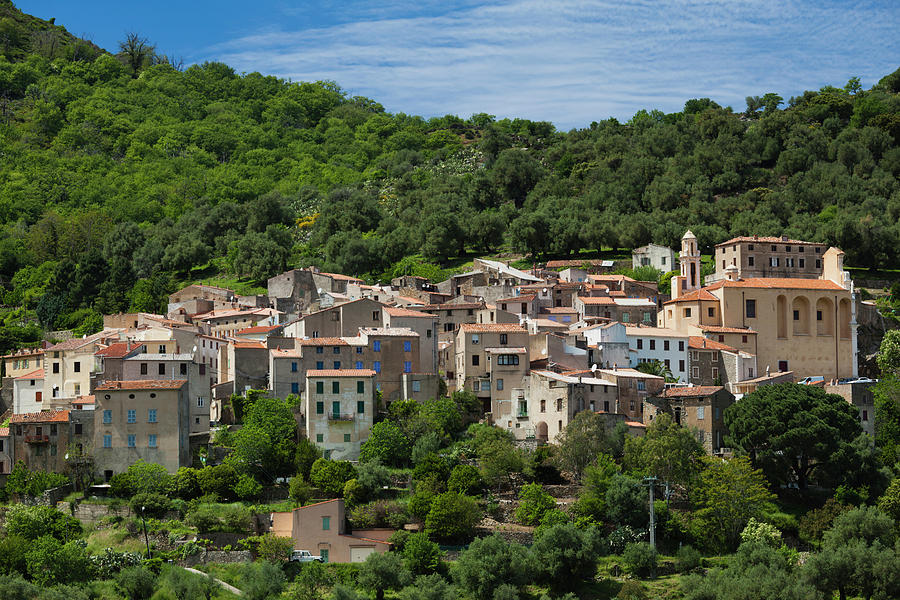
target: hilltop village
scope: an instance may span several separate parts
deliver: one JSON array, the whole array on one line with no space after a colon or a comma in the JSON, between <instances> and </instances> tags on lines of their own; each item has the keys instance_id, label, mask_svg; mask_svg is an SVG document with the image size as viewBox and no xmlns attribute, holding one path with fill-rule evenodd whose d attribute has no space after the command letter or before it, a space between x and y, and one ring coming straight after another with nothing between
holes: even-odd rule
<instances>
[{"instance_id":1,"label":"hilltop village","mask_svg":"<svg viewBox=\"0 0 900 600\"><path fill-rule=\"evenodd\" d=\"M105 316L102 332L4 355L7 428L0 429L0 473L8 473L17 460L34 469L65 473L69 446L90 457L94 476L106 482L139 459L163 465L169 473L192 464L212 429L236 422L230 398L257 389L274 398L296 397L296 417L301 434L334 459L357 460L372 427L395 401L432 399L459 390L469 391L479 400L479 420L506 430L523 444L552 444L577 414L586 410L603 416L611 427L621 421L637 436L663 411L695 431L708 454L727 455L723 410L760 386L802 381L841 395L858 408L863 429L874 432L870 380L858 377L857 323L860 310L874 310L858 300L839 249L817 243L773 237L738 237L715 245L715 272L701 281L701 259L695 236L685 232L680 253L654 244L633 251L634 265L681 271L671 279L671 294L660 294L657 284L611 273L613 261L553 261L525 272L496 260L476 259L472 269L435 283L419 277L400 277L388 285L369 285L351 276L297 268L268 279L268 295L243 297L227 289L193 284L170 295L167 314L117 314Z\"/></svg>"}]
</instances>

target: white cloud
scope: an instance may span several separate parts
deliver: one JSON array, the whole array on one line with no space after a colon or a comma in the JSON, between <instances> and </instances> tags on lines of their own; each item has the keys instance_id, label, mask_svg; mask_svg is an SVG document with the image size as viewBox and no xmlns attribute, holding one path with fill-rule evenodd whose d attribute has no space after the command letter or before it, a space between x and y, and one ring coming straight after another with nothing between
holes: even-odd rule
<instances>
[{"instance_id":1,"label":"white cloud","mask_svg":"<svg viewBox=\"0 0 900 600\"><path fill-rule=\"evenodd\" d=\"M431 116L450 113L465 116L477 112L552 121L562 128L581 127L609 116L626 119L639 109L679 110L687 98L707 96L742 110L745 96L775 91L786 97L827 84L842 85L850 76L860 76L866 86L897 67L900 18L892 2L831 3L766 0L750 3L709 0L642 1L520 0L488 4L469 3L451 11L433 0L413 4L398 0L385 5L349 4L337 25L293 31L262 31L209 48L196 60L219 59L242 71L258 71L298 80L333 79L352 94L370 96L391 111Z\"/></svg>"}]
</instances>

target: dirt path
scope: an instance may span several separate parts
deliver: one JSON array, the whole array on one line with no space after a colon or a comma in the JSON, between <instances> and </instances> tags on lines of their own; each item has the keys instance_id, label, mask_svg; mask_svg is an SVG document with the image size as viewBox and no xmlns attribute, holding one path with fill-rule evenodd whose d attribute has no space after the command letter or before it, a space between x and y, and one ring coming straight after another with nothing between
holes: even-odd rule
<instances>
[{"instance_id":1,"label":"dirt path","mask_svg":"<svg viewBox=\"0 0 900 600\"><path fill-rule=\"evenodd\" d=\"M240 597L243 595L242 591L237 588L218 579L213 578L213 580L226 590ZM185 570L193 573L205 576L208 574L192 568L184 567Z\"/></svg>"}]
</instances>

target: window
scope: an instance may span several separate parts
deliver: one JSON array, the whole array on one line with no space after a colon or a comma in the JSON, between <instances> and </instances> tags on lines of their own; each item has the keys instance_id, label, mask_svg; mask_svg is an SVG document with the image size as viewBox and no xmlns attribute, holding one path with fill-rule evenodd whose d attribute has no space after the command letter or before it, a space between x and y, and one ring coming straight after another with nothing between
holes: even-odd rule
<instances>
[{"instance_id":1,"label":"window","mask_svg":"<svg viewBox=\"0 0 900 600\"><path fill-rule=\"evenodd\" d=\"M108 424L112 423L112 411L108 409L103 411L103 422L104 424Z\"/></svg>"},{"instance_id":2,"label":"window","mask_svg":"<svg viewBox=\"0 0 900 600\"><path fill-rule=\"evenodd\" d=\"M291 372L297 372L298 370L298 363L295 361L294 360L291 364Z\"/></svg>"},{"instance_id":3,"label":"window","mask_svg":"<svg viewBox=\"0 0 900 600\"><path fill-rule=\"evenodd\" d=\"M140 374L143 375L147 375L148 373L148 368L147 363L140 363Z\"/></svg>"},{"instance_id":4,"label":"window","mask_svg":"<svg viewBox=\"0 0 900 600\"><path fill-rule=\"evenodd\" d=\"M798 310L793 310L793 320L795 321L799 321L800 319L800 311Z\"/></svg>"},{"instance_id":5,"label":"window","mask_svg":"<svg viewBox=\"0 0 900 600\"><path fill-rule=\"evenodd\" d=\"M718 379L719 375L719 371L717 367L712 367L712 377L714 381Z\"/></svg>"},{"instance_id":6,"label":"window","mask_svg":"<svg viewBox=\"0 0 900 600\"><path fill-rule=\"evenodd\" d=\"M778 267L779 265L779 257L770 257L770 267Z\"/></svg>"},{"instance_id":7,"label":"window","mask_svg":"<svg viewBox=\"0 0 900 600\"><path fill-rule=\"evenodd\" d=\"M74 394L75 396L79 396L81 391L81 385L78 383L77 382L74 386Z\"/></svg>"},{"instance_id":8,"label":"window","mask_svg":"<svg viewBox=\"0 0 900 600\"><path fill-rule=\"evenodd\" d=\"M868 411L866 410L862 410L862 421L867 422L868 420Z\"/></svg>"},{"instance_id":9,"label":"window","mask_svg":"<svg viewBox=\"0 0 900 600\"><path fill-rule=\"evenodd\" d=\"M81 369L79 360L73 363L73 369L75 373L80 372Z\"/></svg>"},{"instance_id":10,"label":"window","mask_svg":"<svg viewBox=\"0 0 900 600\"><path fill-rule=\"evenodd\" d=\"M771 247L771 251L773 251L773 252L777 250L777 246L776 245L772 245Z\"/></svg>"},{"instance_id":11,"label":"window","mask_svg":"<svg viewBox=\"0 0 900 600\"><path fill-rule=\"evenodd\" d=\"M136 446L136 436L133 434L129 434L127 437L127 443L129 448L135 448Z\"/></svg>"},{"instance_id":12,"label":"window","mask_svg":"<svg viewBox=\"0 0 900 600\"><path fill-rule=\"evenodd\" d=\"M373 364L373 370L377 373L381 374L381 362L379 361L374 361Z\"/></svg>"},{"instance_id":13,"label":"window","mask_svg":"<svg viewBox=\"0 0 900 600\"><path fill-rule=\"evenodd\" d=\"M355 368L358 369L363 369L363 361L356 361L355 364Z\"/></svg>"},{"instance_id":14,"label":"window","mask_svg":"<svg viewBox=\"0 0 900 600\"><path fill-rule=\"evenodd\" d=\"M663 345L664 352L665 351L669 351L670 349L670 344L669 340L664 340Z\"/></svg>"},{"instance_id":15,"label":"window","mask_svg":"<svg viewBox=\"0 0 900 600\"><path fill-rule=\"evenodd\" d=\"M666 368L669 369L671 368L670 361L670 359L665 359L664 362Z\"/></svg>"},{"instance_id":16,"label":"window","mask_svg":"<svg viewBox=\"0 0 900 600\"><path fill-rule=\"evenodd\" d=\"M636 343L637 345L637 349L643 349L643 340L640 338L638 338Z\"/></svg>"},{"instance_id":17,"label":"window","mask_svg":"<svg viewBox=\"0 0 900 600\"><path fill-rule=\"evenodd\" d=\"M403 348L404 352L411 352L411 341L404 341L403 344Z\"/></svg>"},{"instance_id":18,"label":"window","mask_svg":"<svg viewBox=\"0 0 900 600\"><path fill-rule=\"evenodd\" d=\"M299 394L299 383L297 382L291 382L290 386L291 392L291 394Z\"/></svg>"},{"instance_id":19,"label":"window","mask_svg":"<svg viewBox=\"0 0 900 600\"><path fill-rule=\"evenodd\" d=\"M412 371L412 365L411 361L404 361L403 366L404 373L411 373Z\"/></svg>"},{"instance_id":20,"label":"window","mask_svg":"<svg viewBox=\"0 0 900 600\"><path fill-rule=\"evenodd\" d=\"M655 350L656 348L656 340L651 339L650 341L649 339L649 349L651 350Z\"/></svg>"},{"instance_id":21,"label":"window","mask_svg":"<svg viewBox=\"0 0 900 600\"><path fill-rule=\"evenodd\" d=\"M473 334L471 337L471 342L474 346L475 345L479 344L479 335L477 334Z\"/></svg>"},{"instance_id":22,"label":"window","mask_svg":"<svg viewBox=\"0 0 900 600\"><path fill-rule=\"evenodd\" d=\"M382 351L381 350L381 341L379 340L374 340L373 343L373 351L378 352Z\"/></svg>"},{"instance_id":23,"label":"window","mask_svg":"<svg viewBox=\"0 0 900 600\"><path fill-rule=\"evenodd\" d=\"M475 354L473 355L472 356L472 365L474 366L478 366L479 364L480 359L479 355Z\"/></svg>"},{"instance_id":24,"label":"window","mask_svg":"<svg viewBox=\"0 0 900 600\"><path fill-rule=\"evenodd\" d=\"M103 437L103 448L111 448L112 446L112 436L106 433Z\"/></svg>"},{"instance_id":25,"label":"window","mask_svg":"<svg viewBox=\"0 0 900 600\"><path fill-rule=\"evenodd\" d=\"M128 409L127 414L127 422L130 423L136 423L136 410L134 409Z\"/></svg>"},{"instance_id":26,"label":"window","mask_svg":"<svg viewBox=\"0 0 900 600\"><path fill-rule=\"evenodd\" d=\"M59 369L59 363L55 362L52 365L52 371L54 374L58 374L60 372Z\"/></svg>"},{"instance_id":27,"label":"window","mask_svg":"<svg viewBox=\"0 0 900 600\"><path fill-rule=\"evenodd\" d=\"M621 315L623 324L624 323L626 323L630 322L630 313L628 313L626 312Z\"/></svg>"},{"instance_id":28,"label":"window","mask_svg":"<svg viewBox=\"0 0 900 600\"><path fill-rule=\"evenodd\" d=\"M337 370L341 368L341 361L333 361L333 369Z\"/></svg>"},{"instance_id":29,"label":"window","mask_svg":"<svg viewBox=\"0 0 900 600\"><path fill-rule=\"evenodd\" d=\"M320 401L316 401L316 414L324 414L324 402Z\"/></svg>"},{"instance_id":30,"label":"window","mask_svg":"<svg viewBox=\"0 0 900 600\"><path fill-rule=\"evenodd\" d=\"M339 394L340 392L340 383L337 381L333 381L331 386L331 390L333 394Z\"/></svg>"},{"instance_id":31,"label":"window","mask_svg":"<svg viewBox=\"0 0 900 600\"><path fill-rule=\"evenodd\" d=\"M380 315L380 311L373 311L372 315L373 317L373 321L375 321L379 320Z\"/></svg>"},{"instance_id":32,"label":"window","mask_svg":"<svg viewBox=\"0 0 900 600\"><path fill-rule=\"evenodd\" d=\"M680 372L684 372L685 370L685 361L683 360L679 360L679 370Z\"/></svg>"},{"instance_id":33,"label":"window","mask_svg":"<svg viewBox=\"0 0 900 600\"><path fill-rule=\"evenodd\" d=\"M704 406L701 406L697 407L697 419L699 420L703 420L705 416L705 408Z\"/></svg>"},{"instance_id":34,"label":"window","mask_svg":"<svg viewBox=\"0 0 900 600\"><path fill-rule=\"evenodd\" d=\"M316 393L319 394L323 394L324 392L324 382L320 381L317 381L315 385L316 385Z\"/></svg>"},{"instance_id":35,"label":"window","mask_svg":"<svg viewBox=\"0 0 900 600\"><path fill-rule=\"evenodd\" d=\"M357 401L357 412L361 414L365 413L365 401Z\"/></svg>"},{"instance_id":36,"label":"window","mask_svg":"<svg viewBox=\"0 0 900 600\"><path fill-rule=\"evenodd\" d=\"M640 391L644 391L645 389L645 382L643 381L638 381L637 384L637 389Z\"/></svg>"},{"instance_id":37,"label":"window","mask_svg":"<svg viewBox=\"0 0 900 600\"><path fill-rule=\"evenodd\" d=\"M356 354L361 354L363 353L363 349L361 346L357 346L356 349Z\"/></svg>"},{"instance_id":38,"label":"window","mask_svg":"<svg viewBox=\"0 0 900 600\"><path fill-rule=\"evenodd\" d=\"M724 343L725 339L724 335L720 335L722 334L718 335L718 340L720 343Z\"/></svg>"},{"instance_id":39,"label":"window","mask_svg":"<svg viewBox=\"0 0 900 600\"><path fill-rule=\"evenodd\" d=\"M715 407L714 410L714 419L719 420L721 417L721 408L719 407Z\"/></svg>"},{"instance_id":40,"label":"window","mask_svg":"<svg viewBox=\"0 0 900 600\"><path fill-rule=\"evenodd\" d=\"M320 354L324 353L324 347L320 346L316 346L316 354Z\"/></svg>"},{"instance_id":41,"label":"window","mask_svg":"<svg viewBox=\"0 0 900 600\"><path fill-rule=\"evenodd\" d=\"M323 434L319 433L317 434L316 435L316 442L318 443L322 443L324 438Z\"/></svg>"},{"instance_id":42,"label":"window","mask_svg":"<svg viewBox=\"0 0 900 600\"><path fill-rule=\"evenodd\" d=\"M323 370L324 368L324 361L317 361L316 364L316 370Z\"/></svg>"},{"instance_id":43,"label":"window","mask_svg":"<svg viewBox=\"0 0 900 600\"><path fill-rule=\"evenodd\" d=\"M206 366L205 364L201 364L200 366L199 364L199 373L201 376L206 374Z\"/></svg>"},{"instance_id":44,"label":"window","mask_svg":"<svg viewBox=\"0 0 900 600\"><path fill-rule=\"evenodd\" d=\"M357 381L356 389L358 394L364 394L365 390L365 382L363 381Z\"/></svg>"},{"instance_id":45,"label":"window","mask_svg":"<svg viewBox=\"0 0 900 600\"><path fill-rule=\"evenodd\" d=\"M330 517L328 516L323 516L322 519L322 530L330 530Z\"/></svg>"},{"instance_id":46,"label":"window","mask_svg":"<svg viewBox=\"0 0 900 600\"><path fill-rule=\"evenodd\" d=\"M347 443L351 441L351 436L349 433L345 433L343 436L343 440L346 444Z\"/></svg>"},{"instance_id":47,"label":"window","mask_svg":"<svg viewBox=\"0 0 900 600\"><path fill-rule=\"evenodd\" d=\"M815 268L817 269L821 268L821 261L820 259L816 259L815 264Z\"/></svg>"},{"instance_id":48,"label":"window","mask_svg":"<svg viewBox=\"0 0 900 600\"><path fill-rule=\"evenodd\" d=\"M165 363L159 363L158 368L158 374L161 375L165 375L166 373L166 367Z\"/></svg>"},{"instance_id":49,"label":"window","mask_svg":"<svg viewBox=\"0 0 900 600\"><path fill-rule=\"evenodd\" d=\"M514 354L501 354L497 356L497 363L499 367L499 365L512 366L519 365L519 356Z\"/></svg>"},{"instance_id":50,"label":"window","mask_svg":"<svg viewBox=\"0 0 900 600\"><path fill-rule=\"evenodd\" d=\"M785 261L785 265L788 267L793 267L794 265L794 259L792 258L786 258Z\"/></svg>"},{"instance_id":51,"label":"window","mask_svg":"<svg viewBox=\"0 0 900 600\"><path fill-rule=\"evenodd\" d=\"M541 401L540 399L540 411L541 413L545 413L546 411L546 400L542 399Z\"/></svg>"},{"instance_id":52,"label":"window","mask_svg":"<svg viewBox=\"0 0 900 600\"><path fill-rule=\"evenodd\" d=\"M508 334L503 333L501 334L500 335L500 344L505 346L508 342Z\"/></svg>"},{"instance_id":53,"label":"window","mask_svg":"<svg viewBox=\"0 0 900 600\"><path fill-rule=\"evenodd\" d=\"M421 390L421 381L415 379L412 383L412 391L415 392L420 392Z\"/></svg>"},{"instance_id":54,"label":"window","mask_svg":"<svg viewBox=\"0 0 900 600\"><path fill-rule=\"evenodd\" d=\"M155 434L149 434L148 437L148 447L151 448L157 448L157 435Z\"/></svg>"},{"instance_id":55,"label":"window","mask_svg":"<svg viewBox=\"0 0 900 600\"><path fill-rule=\"evenodd\" d=\"M822 321L823 319L823 314L821 310L817 310L816 313L816 320L818 321Z\"/></svg>"},{"instance_id":56,"label":"window","mask_svg":"<svg viewBox=\"0 0 900 600\"><path fill-rule=\"evenodd\" d=\"M430 339L432 336L432 330L430 329L429 328L426 332L426 338Z\"/></svg>"},{"instance_id":57,"label":"window","mask_svg":"<svg viewBox=\"0 0 900 600\"><path fill-rule=\"evenodd\" d=\"M748 256L748 266L755 266L754 263L754 257L752 256Z\"/></svg>"},{"instance_id":58,"label":"window","mask_svg":"<svg viewBox=\"0 0 900 600\"><path fill-rule=\"evenodd\" d=\"M563 402L561 398L557 398L559 399L556 399L556 410L557 412L562 411L562 402Z\"/></svg>"},{"instance_id":59,"label":"window","mask_svg":"<svg viewBox=\"0 0 900 600\"><path fill-rule=\"evenodd\" d=\"M157 409L148 409L148 423L157 423Z\"/></svg>"},{"instance_id":60,"label":"window","mask_svg":"<svg viewBox=\"0 0 900 600\"><path fill-rule=\"evenodd\" d=\"M340 354L341 350L339 346L334 346L333 349L333 354Z\"/></svg>"},{"instance_id":61,"label":"window","mask_svg":"<svg viewBox=\"0 0 900 600\"><path fill-rule=\"evenodd\" d=\"M683 310L683 314L684 318L690 318L691 316L691 308L684 308Z\"/></svg>"},{"instance_id":62,"label":"window","mask_svg":"<svg viewBox=\"0 0 900 600\"><path fill-rule=\"evenodd\" d=\"M503 389L503 379L501 378L496 380L498 381L497 382L496 387L498 391L502 391Z\"/></svg>"},{"instance_id":63,"label":"window","mask_svg":"<svg viewBox=\"0 0 900 600\"><path fill-rule=\"evenodd\" d=\"M81 435L83 432L83 425L80 423L74 423L74 434L77 435ZM2 451L2 445L1 445L0 446L0 451Z\"/></svg>"}]
</instances>

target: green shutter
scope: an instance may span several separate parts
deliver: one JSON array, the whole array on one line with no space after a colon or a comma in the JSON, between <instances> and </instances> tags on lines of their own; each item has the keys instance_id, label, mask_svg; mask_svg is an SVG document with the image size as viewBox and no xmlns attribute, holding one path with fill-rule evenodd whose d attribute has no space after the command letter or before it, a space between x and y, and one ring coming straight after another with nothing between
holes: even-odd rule
<instances>
[{"instance_id":1,"label":"green shutter","mask_svg":"<svg viewBox=\"0 0 900 600\"><path fill-rule=\"evenodd\" d=\"M316 394L320 394L324 393L324 382L320 381L316 382Z\"/></svg>"},{"instance_id":2,"label":"green shutter","mask_svg":"<svg viewBox=\"0 0 900 600\"><path fill-rule=\"evenodd\" d=\"M316 414L324 414L324 402L320 401L316 402Z\"/></svg>"},{"instance_id":3,"label":"green shutter","mask_svg":"<svg viewBox=\"0 0 900 600\"><path fill-rule=\"evenodd\" d=\"M337 381L333 381L332 384L332 393L336 394L340 393L340 383Z\"/></svg>"},{"instance_id":4,"label":"green shutter","mask_svg":"<svg viewBox=\"0 0 900 600\"><path fill-rule=\"evenodd\" d=\"M359 394L363 394L365 389L365 385L364 381L358 381L357 384L357 393Z\"/></svg>"},{"instance_id":5,"label":"green shutter","mask_svg":"<svg viewBox=\"0 0 900 600\"><path fill-rule=\"evenodd\" d=\"M365 413L365 402L363 401L358 401L357 404L357 412L361 414Z\"/></svg>"}]
</instances>

